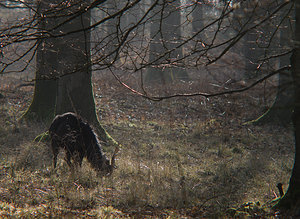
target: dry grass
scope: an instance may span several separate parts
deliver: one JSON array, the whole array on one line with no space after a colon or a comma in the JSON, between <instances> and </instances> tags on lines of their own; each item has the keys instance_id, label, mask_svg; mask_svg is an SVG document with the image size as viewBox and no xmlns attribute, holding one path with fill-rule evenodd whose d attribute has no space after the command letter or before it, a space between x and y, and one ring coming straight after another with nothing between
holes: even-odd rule
<instances>
[{"instance_id":1,"label":"dry grass","mask_svg":"<svg viewBox=\"0 0 300 219\"><path fill-rule=\"evenodd\" d=\"M30 96L30 91L6 91L6 98L1 100L0 127L0 215L14 217L50 217L125 218L129 217L142 218L146 217L179 218L184 216L191 217L218 216L229 214L227 210L249 201L254 202L239 208L248 208L252 205L258 209L258 201L263 205L276 197L276 183L281 182L287 186L293 162L293 139L291 130L278 127L241 125L245 120L260 114L259 102L255 102L252 97L247 99L247 94L240 98L233 96L211 100L204 105L202 98L180 99L151 103L126 93L112 83L112 88L100 91L105 98L95 99L101 107L101 117L104 126L114 138L123 145L117 160L117 168L111 177L101 178L92 170L86 161L78 171L71 173L61 158L56 172L51 169L51 155L48 142L32 142L36 136L47 129L47 126L17 123L17 119L29 104L17 99L17 95L21 97ZM97 87L106 86L98 81L94 87L97 93ZM109 157L113 148L104 148ZM261 214L265 214L269 210L264 210Z\"/></svg>"}]
</instances>

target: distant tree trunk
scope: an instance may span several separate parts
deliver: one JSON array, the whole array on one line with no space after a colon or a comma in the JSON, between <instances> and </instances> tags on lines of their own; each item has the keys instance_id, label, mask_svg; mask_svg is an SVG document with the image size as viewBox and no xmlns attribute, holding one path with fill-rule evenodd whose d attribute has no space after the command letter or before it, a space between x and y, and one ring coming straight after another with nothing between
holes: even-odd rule
<instances>
[{"instance_id":1,"label":"distant tree trunk","mask_svg":"<svg viewBox=\"0 0 300 219\"><path fill-rule=\"evenodd\" d=\"M293 119L295 138L295 158L292 173L289 184L288 190L284 196L275 207L279 208L283 211L287 211L292 217L296 218L300 217L300 61L299 63L300 57L300 1L295 1L296 20L295 39L295 47L291 58L292 70L292 74L295 87L295 105L294 110Z\"/></svg>"},{"instance_id":2,"label":"distant tree trunk","mask_svg":"<svg viewBox=\"0 0 300 219\"><path fill-rule=\"evenodd\" d=\"M249 30L244 37L244 42L243 49L242 49L245 61L245 73L244 77L245 79L249 79L257 77L258 75L256 72L258 65L258 61L261 55L263 55L263 50L260 46L258 40L258 38L260 31L264 32L264 35L267 35L268 29L268 25L267 25L261 30L259 29ZM260 17L263 12L264 14L264 8L263 6L259 6L259 2L257 1L244 1L244 7L242 11L239 12L242 13L243 19L243 24L246 25L245 28L248 28L254 24L255 24L257 18Z\"/></svg>"},{"instance_id":3,"label":"distant tree trunk","mask_svg":"<svg viewBox=\"0 0 300 219\"><path fill-rule=\"evenodd\" d=\"M57 74L58 69L57 60L56 58L57 48L54 47L56 39L52 38L53 39L41 39L38 44L36 58L36 72L35 81L34 96L30 106L23 116L23 118L31 120L36 120L45 122L46 124L50 122L54 116L55 112L56 92L57 81L52 77ZM40 16L39 24L39 28L42 32L52 28L55 24L54 19L48 19L43 17L45 16ZM48 9L48 5L50 1L41 1L38 7L38 14L44 14Z\"/></svg>"},{"instance_id":4,"label":"distant tree trunk","mask_svg":"<svg viewBox=\"0 0 300 219\"><path fill-rule=\"evenodd\" d=\"M193 17L192 26L193 34L195 34L199 31L204 27L204 15L206 6L204 4L203 0L195 0L194 4L196 5L194 6L193 7L193 11L192 13ZM198 40L203 41L201 42L205 41L205 38L203 33L201 32L202 33L198 34Z\"/></svg>"},{"instance_id":5,"label":"distant tree trunk","mask_svg":"<svg viewBox=\"0 0 300 219\"><path fill-rule=\"evenodd\" d=\"M193 34L194 34L201 30L204 26L204 17L206 17L202 14L205 12L203 8L204 8L204 5L203 0L196 0L194 4L196 5L193 8L192 15L193 19L192 22L192 26ZM200 34L200 36L201 38L203 34Z\"/></svg>"},{"instance_id":6,"label":"distant tree trunk","mask_svg":"<svg viewBox=\"0 0 300 219\"><path fill-rule=\"evenodd\" d=\"M119 43L118 38L119 37L120 21L119 17L116 17L112 19L109 19L106 25L106 31L107 39L105 52L108 57L106 59L108 63L111 63L117 60L119 55L115 50L117 49ZM118 10L121 6L122 2L118 2L117 0L108 0L105 4L107 9L106 14L107 12L106 16L109 16L117 12Z\"/></svg>"},{"instance_id":7,"label":"distant tree trunk","mask_svg":"<svg viewBox=\"0 0 300 219\"><path fill-rule=\"evenodd\" d=\"M256 30L254 30L247 33L244 38L244 46L243 50L245 61L245 78L247 79L251 78L256 77L255 73L254 73L257 68L258 64L257 62L259 53L258 51L258 47L256 43L257 35Z\"/></svg>"},{"instance_id":8,"label":"distant tree trunk","mask_svg":"<svg viewBox=\"0 0 300 219\"><path fill-rule=\"evenodd\" d=\"M163 57L159 60L155 61L159 56L163 54L167 51L172 49L176 47L180 41L181 36L180 13L179 9L181 5L181 1L177 0L169 2L165 1L163 2L164 6L160 10L163 8L163 11L158 13L154 18L151 23L150 32L150 37L152 40L150 43L149 62L153 62L153 66L148 68L146 73L145 80L146 82L153 81L159 81L160 83L164 83L173 81L176 79L187 79L188 75L184 68L177 67L173 67L163 66L165 67L155 66L155 65L163 60L167 59L171 61L175 59L183 57L182 49L176 49ZM161 15L163 17L161 20Z\"/></svg>"},{"instance_id":9,"label":"distant tree trunk","mask_svg":"<svg viewBox=\"0 0 300 219\"><path fill-rule=\"evenodd\" d=\"M281 125L287 125L292 122L292 118L294 98L294 90L293 79L290 71L287 71L279 73L279 78L277 95L275 100L270 109L254 122L254 123L259 125L269 123ZM288 47L289 50L289 44L292 48L292 35L293 35L292 31L294 28L290 26L291 21L287 18L282 17L284 21L280 31L280 45L281 51L284 51L284 47ZM280 67L286 66L290 64L290 58L289 54L284 56L280 57ZM282 16L286 16L286 12L284 9L282 12Z\"/></svg>"}]
</instances>

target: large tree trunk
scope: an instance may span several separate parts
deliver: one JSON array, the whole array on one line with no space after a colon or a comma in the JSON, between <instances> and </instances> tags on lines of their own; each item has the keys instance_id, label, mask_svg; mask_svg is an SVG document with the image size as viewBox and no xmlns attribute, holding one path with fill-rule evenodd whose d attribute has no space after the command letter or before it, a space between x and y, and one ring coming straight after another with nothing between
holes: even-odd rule
<instances>
[{"instance_id":1,"label":"large tree trunk","mask_svg":"<svg viewBox=\"0 0 300 219\"><path fill-rule=\"evenodd\" d=\"M91 78L92 74L91 69L90 44L90 31L82 31L71 34L68 34L59 41L58 47L61 48L58 54L58 57L60 61L61 69L60 76L58 82L56 108L56 114L62 114L66 112L74 112L76 113L91 123L97 130L100 138L104 141L108 141L112 140L111 138L102 127L99 122L95 109L95 103L93 94ZM60 33L75 31L79 29L83 30L90 25L90 10L60 27ZM86 5L91 1L85 1Z\"/></svg>"},{"instance_id":2,"label":"large tree trunk","mask_svg":"<svg viewBox=\"0 0 300 219\"><path fill-rule=\"evenodd\" d=\"M51 65L49 59L46 63L45 61L50 54L49 50L45 50L39 47L43 47L45 46L39 45L37 53L37 68L35 80L34 96L30 106L23 116L26 120L30 120L43 121L48 125L53 118L55 113L56 90L57 82L55 79L49 78L47 77L51 68L47 68Z\"/></svg>"},{"instance_id":3,"label":"large tree trunk","mask_svg":"<svg viewBox=\"0 0 300 219\"><path fill-rule=\"evenodd\" d=\"M57 74L58 70L57 59L56 54L58 49L54 46L57 39L53 38L54 39L41 39L39 43L37 48L36 61L36 70L34 96L30 106L22 117L28 120L33 120L42 121L47 124L53 119L55 112L56 91L57 83L53 76ZM40 31L45 31L52 28L55 24L55 19L48 19L42 16L40 17L39 23L39 27ZM43 14L47 11L49 2L45 1L41 1L38 7L38 13Z\"/></svg>"},{"instance_id":4,"label":"large tree trunk","mask_svg":"<svg viewBox=\"0 0 300 219\"><path fill-rule=\"evenodd\" d=\"M92 91L90 57L90 31L81 31L76 33L70 34L63 37L58 41L56 47L60 48L57 55L61 71L59 76L57 92L56 113L60 114L71 111L75 112L89 121L95 123L97 118L95 114L95 105ZM63 25L61 28L61 33L75 31L79 29L83 29L89 26L90 18L90 13L84 13L84 14Z\"/></svg>"},{"instance_id":5,"label":"large tree trunk","mask_svg":"<svg viewBox=\"0 0 300 219\"><path fill-rule=\"evenodd\" d=\"M158 10L164 10L155 15L151 24L150 31L151 39L153 39L150 43L149 62L153 62L154 67L149 67L146 73L145 80L146 82L153 81L159 81L160 83L164 83L173 81L176 79L187 79L188 75L185 69L177 67L159 67L155 65L166 59L170 60L180 58L183 56L181 48L175 50L167 54L159 60L155 61L156 59L167 51L173 49L177 46L180 41L181 36L180 13L179 9L182 1L176 0L177 1L168 2L166 1L162 3L165 7L158 7Z\"/></svg>"},{"instance_id":6,"label":"large tree trunk","mask_svg":"<svg viewBox=\"0 0 300 219\"><path fill-rule=\"evenodd\" d=\"M300 217L300 61L299 63L300 57L300 1L295 1L296 18L295 41L295 46L292 57L291 56L292 74L293 78L295 87L295 104L293 118L295 137L295 159L291 177L290 180L288 189L286 193L279 203L276 207L279 207L281 210L286 211L292 216L296 217Z\"/></svg>"},{"instance_id":7,"label":"large tree trunk","mask_svg":"<svg viewBox=\"0 0 300 219\"><path fill-rule=\"evenodd\" d=\"M287 71L279 73L279 78L277 95L275 100L271 107L261 116L257 119L254 123L259 125L269 123L285 126L291 124L292 120L293 107L294 101L294 90L293 79L290 71ZM292 30L295 28L291 26L291 22L289 17L286 17L287 11L288 9L282 11L282 15L280 19L284 19L280 31L280 51L283 52L292 48L292 41L293 35ZM284 67L290 64L290 55L287 55L280 57L280 68Z\"/></svg>"},{"instance_id":8,"label":"large tree trunk","mask_svg":"<svg viewBox=\"0 0 300 219\"><path fill-rule=\"evenodd\" d=\"M70 21L64 22L69 18L69 14L73 15L74 10L76 10L84 4L89 4L89 0L85 2L74 7L64 8L63 4L59 13L54 15L49 10L49 19L44 15L47 24L51 24L47 29L52 35L65 34L65 36L52 38L45 40L47 47L37 54L37 78L41 74L47 78L55 78L56 80L37 81L36 86L36 91L34 97L32 106L36 101L41 108L41 103L49 101L47 106L51 112L36 111L37 117L42 117L42 113L47 115L52 119L57 114L61 114L67 112L74 112L84 118L96 128L101 140L115 144L116 143L102 127L99 123L95 109L95 104L93 94L91 78L90 35L89 31L82 30L90 25L90 11L86 12ZM54 1L42 1L46 4L42 7L48 10ZM32 111L34 108L30 107L27 113L29 115L33 113ZM53 27L58 24L64 24L53 30ZM51 83L51 90L48 85L44 87L45 83ZM74 32L70 35L65 33ZM47 97L50 96L51 100ZM48 56L43 56L45 54Z\"/></svg>"},{"instance_id":9,"label":"large tree trunk","mask_svg":"<svg viewBox=\"0 0 300 219\"><path fill-rule=\"evenodd\" d=\"M293 109L294 97L294 87L292 83L292 77L290 72L289 71L285 71L281 73L280 72L279 77L278 92L275 100L271 107L261 116L252 123L259 125L268 124L270 124L281 125L286 126L291 124L292 120Z\"/></svg>"}]
</instances>

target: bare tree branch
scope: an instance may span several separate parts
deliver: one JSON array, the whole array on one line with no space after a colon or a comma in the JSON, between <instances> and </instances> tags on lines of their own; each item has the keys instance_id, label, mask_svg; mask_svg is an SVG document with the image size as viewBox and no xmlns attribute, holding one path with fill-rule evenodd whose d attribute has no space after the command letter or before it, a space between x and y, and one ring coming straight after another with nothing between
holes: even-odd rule
<instances>
[{"instance_id":1,"label":"bare tree branch","mask_svg":"<svg viewBox=\"0 0 300 219\"><path fill-rule=\"evenodd\" d=\"M125 83L110 69L110 71L117 81L123 86L129 90L133 93L150 100L155 101L161 101L167 99L175 98L180 97L190 97L201 96L207 98L225 95L227 94L231 94L244 92L250 89L263 82L269 78L277 74L281 73L285 71L289 71L291 70L291 66L286 66L279 69L268 74L260 79L245 87L238 89L228 90L220 92L214 93L209 94L209 93L198 92L194 93L177 94L165 96L150 96L146 94L146 92L142 93L134 89Z\"/></svg>"}]
</instances>

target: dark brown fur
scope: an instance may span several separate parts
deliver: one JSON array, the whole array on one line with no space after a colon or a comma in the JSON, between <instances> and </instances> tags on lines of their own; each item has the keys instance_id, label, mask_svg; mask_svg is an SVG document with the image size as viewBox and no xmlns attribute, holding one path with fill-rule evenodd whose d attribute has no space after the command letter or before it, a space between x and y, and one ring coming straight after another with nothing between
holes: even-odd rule
<instances>
[{"instance_id":1,"label":"dark brown fur","mask_svg":"<svg viewBox=\"0 0 300 219\"><path fill-rule=\"evenodd\" d=\"M84 157L86 157L88 161L95 169L104 173L105 174L109 174L113 171L114 156L113 156L111 164L102 152L100 144L97 137L95 133L89 124L84 121L79 116L74 113L69 112L64 114L56 116L51 125L49 129L49 133L51 138L51 146L53 154L53 165L56 169L57 157L60 148L64 149L66 154L65 160L70 167L72 167L74 163L76 165L81 165ZM73 162L72 164L71 159Z\"/></svg>"}]
</instances>

